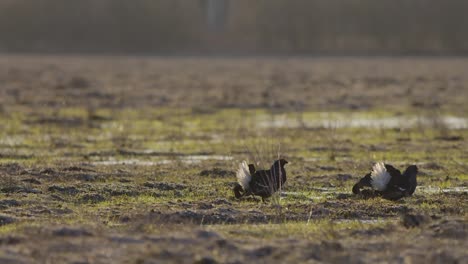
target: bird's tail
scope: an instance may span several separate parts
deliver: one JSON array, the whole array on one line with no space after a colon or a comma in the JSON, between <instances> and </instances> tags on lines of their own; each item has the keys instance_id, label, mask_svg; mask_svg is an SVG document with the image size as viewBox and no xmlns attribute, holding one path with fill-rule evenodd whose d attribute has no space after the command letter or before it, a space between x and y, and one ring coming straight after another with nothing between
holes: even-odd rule
<instances>
[{"instance_id":1,"label":"bird's tail","mask_svg":"<svg viewBox=\"0 0 468 264\"><path fill-rule=\"evenodd\" d=\"M242 186L240 184L236 183L235 187L233 189L234 193L236 198L239 199L243 196L245 195L245 191L244 193Z\"/></svg>"},{"instance_id":2,"label":"bird's tail","mask_svg":"<svg viewBox=\"0 0 468 264\"><path fill-rule=\"evenodd\" d=\"M355 194L360 194L361 192L361 188L366 187L372 187L371 182L372 182L371 178L371 174L369 173L363 177L360 181L353 186L352 191Z\"/></svg>"},{"instance_id":3,"label":"bird's tail","mask_svg":"<svg viewBox=\"0 0 468 264\"><path fill-rule=\"evenodd\" d=\"M378 162L373 166L371 174L371 184L373 188L379 191L384 191L386 188L391 178L391 176L387 171L383 162Z\"/></svg>"},{"instance_id":4,"label":"bird's tail","mask_svg":"<svg viewBox=\"0 0 468 264\"><path fill-rule=\"evenodd\" d=\"M418 169L416 165L412 165L408 167L403 174L404 177L408 178L409 185L408 194L411 195L413 194L416 188L417 184L416 176L418 172Z\"/></svg>"},{"instance_id":5,"label":"bird's tail","mask_svg":"<svg viewBox=\"0 0 468 264\"><path fill-rule=\"evenodd\" d=\"M239 184L244 190L244 191L248 191L250 189L249 185L252 178L252 175L250 174L249 167L246 161L242 161L244 162L240 163L239 168L237 171L237 180Z\"/></svg>"}]
</instances>

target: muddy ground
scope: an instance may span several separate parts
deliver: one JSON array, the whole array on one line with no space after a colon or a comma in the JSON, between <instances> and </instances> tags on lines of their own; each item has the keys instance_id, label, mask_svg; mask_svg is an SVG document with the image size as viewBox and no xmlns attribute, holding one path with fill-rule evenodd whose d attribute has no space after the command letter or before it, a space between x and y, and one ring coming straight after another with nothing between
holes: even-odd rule
<instances>
[{"instance_id":1,"label":"muddy ground","mask_svg":"<svg viewBox=\"0 0 468 264\"><path fill-rule=\"evenodd\" d=\"M0 61L0 263L359 263L378 262L401 263L467 263L468 131L468 60L454 58L178 58L44 56L2 56ZM351 195L351 186L371 169L372 163L383 160L402 170L411 163L419 166L418 187L414 195L397 201ZM235 171L240 161L247 160L267 169L278 156L287 158L288 181L281 194L265 202L252 198L236 201L231 190L235 181Z\"/></svg>"}]
</instances>

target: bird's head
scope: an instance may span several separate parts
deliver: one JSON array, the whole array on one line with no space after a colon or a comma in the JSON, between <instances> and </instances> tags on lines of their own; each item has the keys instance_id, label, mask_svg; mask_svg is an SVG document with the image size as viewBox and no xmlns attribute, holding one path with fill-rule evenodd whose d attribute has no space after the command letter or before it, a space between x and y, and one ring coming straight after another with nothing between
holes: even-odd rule
<instances>
[{"instance_id":1,"label":"bird's head","mask_svg":"<svg viewBox=\"0 0 468 264\"><path fill-rule=\"evenodd\" d=\"M280 160L276 160L273 165L276 166L284 167L284 165L288 164L288 160L287 162L285 159L278 159Z\"/></svg>"},{"instance_id":2,"label":"bird's head","mask_svg":"<svg viewBox=\"0 0 468 264\"><path fill-rule=\"evenodd\" d=\"M411 165L406 169L409 170L413 171L418 172L418 167L415 165Z\"/></svg>"},{"instance_id":3,"label":"bird's head","mask_svg":"<svg viewBox=\"0 0 468 264\"><path fill-rule=\"evenodd\" d=\"M411 165L405 170L404 174L409 176L410 175L414 174L415 176L418 172L418 167L415 165Z\"/></svg>"}]
</instances>

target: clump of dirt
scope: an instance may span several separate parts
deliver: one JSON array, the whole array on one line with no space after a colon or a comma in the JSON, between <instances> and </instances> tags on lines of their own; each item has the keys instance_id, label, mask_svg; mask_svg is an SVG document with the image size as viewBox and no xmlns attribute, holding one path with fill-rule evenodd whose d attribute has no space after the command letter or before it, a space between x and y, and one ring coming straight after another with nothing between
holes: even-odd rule
<instances>
[{"instance_id":1,"label":"clump of dirt","mask_svg":"<svg viewBox=\"0 0 468 264\"><path fill-rule=\"evenodd\" d=\"M187 188L187 186L182 184L174 183L156 182L147 182L143 184L143 186L163 191L176 190L182 190Z\"/></svg>"},{"instance_id":2,"label":"clump of dirt","mask_svg":"<svg viewBox=\"0 0 468 264\"><path fill-rule=\"evenodd\" d=\"M435 224L429 226L429 230L433 232L433 236L435 237L451 239L466 239L468 236L468 224L466 221L459 219L451 220L447 219L443 219L443 220Z\"/></svg>"},{"instance_id":3,"label":"clump of dirt","mask_svg":"<svg viewBox=\"0 0 468 264\"><path fill-rule=\"evenodd\" d=\"M102 192L107 194L110 196L125 196L134 197L140 195L142 192L142 190L139 190L137 186L133 186L121 185L113 184L105 187L101 190Z\"/></svg>"},{"instance_id":4,"label":"clump of dirt","mask_svg":"<svg viewBox=\"0 0 468 264\"><path fill-rule=\"evenodd\" d=\"M84 174L81 173L77 174L73 174L72 177L76 179L76 180L88 182L93 182L99 180L100 178L99 176L91 174Z\"/></svg>"},{"instance_id":5,"label":"clump of dirt","mask_svg":"<svg viewBox=\"0 0 468 264\"><path fill-rule=\"evenodd\" d=\"M216 178L218 177L223 178L234 178L235 176L235 172L233 171L223 169L214 167L216 168L209 169L207 170L203 170L200 172L200 176L210 176Z\"/></svg>"},{"instance_id":6,"label":"clump of dirt","mask_svg":"<svg viewBox=\"0 0 468 264\"><path fill-rule=\"evenodd\" d=\"M67 237L75 237L88 236L92 236L93 234L92 232L84 228L77 228L65 227L62 227L52 230L52 235L56 236Z\"/></svg>"},{"instance_id":7,"label":"clump of dirt","mask_svg":"<svg viewBox=\"0 0 468 264\"><path fill-rule=\"evenodd\" d=\"M10 236L0 237L0 245L16 245L24 241L24 237L17 236L13 236L9 235Z\"/></svg>"},{"instance_id":8,"label":"clump of dirt","mask_svg":"<svg viewBox=\"0 0 468 264\"><path fill-rule=\"evenodd\" d=\"M80 190L73 186L62 186L52 185L54 186L50 186L48 189L49 192L57 192L62 194L71 195L76 195L81 192L80 191Z\"/></svg>"},{"instance_id":9,"label":"clump of dirt","mask_svg":"<svg viewBox=\"0 0 468 264\"><path fill-rule=\"evenodd\" d=\"M34 178L27 178L22 180L21 181L23 182L33 184L39 185L42 184L41 181L38 180Z\"/></svg>"},{"instance_id":10,"label":"clump of dirt","mask_svg":"<svg viewBox=\"0 0 468 264\"><path fill-rule=\"evenodd\" d=\"M342 181L347 181L352 180L355 178L350 174L337 174L336 177L337 180Z\"/></svg>"},{"instance_id":11,"label":"clump of dirt","mask_svg":"<svg viewBox=\"0 0 468 264\"><path fill-rule=\"evenodd\" d=\"M67 86L76 89L83 89L88 88L91 86L91 82L87 79L85 77L79 76L73 76L69 81Z\"/></svg>"},{"instance_id":12,"label":"clump of dirt","mask_svg":"<svg viewBox=\"0 0 468 264\"><path fill-rule=\"evenodd\" d=\"M152 222L160 223L169 222L175 224L219 224L250 223L267 223L275 220L279 217L273 214L267 214L257 211L251 211L247 212L238 210L231 208L218 208L210 206L203 209L195 210L184 210L173 212L163 212L159 211L149 214L146 219Z\"/></svg>"},{"instance_id":13,"label":"clump of dirt","mask_svg":"<svg viewBox=\"0 0 468 264\"><path fill-rule=\"evenodd\" d=\"M0 226L6 225L9 224L16 222L16 219L12 217L4 215L0 215Z\"/></svg>"},{"instance_id":14,"label":"clump of dirt","mask_svg":"<svg viewBox=\"0 0 468 264\"><path fill-rule=\"evenodd\" d=\"M0 200L0 209L7 209L5 208L20 206L21 204L22 203L16 200L10 199L6 199L4 200Z\"/></svg>"},{"instance_id":15,"label":"clump of dirt","mask_svg":"<svg viewBox=\"0 0 468 264\"><path fill-rule=\"evenodd\" d=\"M356 230L351 232L351 235L354 236L361 236L365 238L380 236L390 232L389 228L377 227L376 228L372 228L361 230Z\"/></svg>"},{"instance_id":16,"label":"clump of dirt","mask_svg":"<svg viewBox=\"0 0 468 264\"><path fill-rule=\"evenodd\" d=\"M7 186L0 189L1 192L8 193L33 193L37 194L42 192L29 186L14 185L8 186Z\"/></svg>"},{"instance_id":17,"label":"clump of dirt","mask_svg":"<svg viewBox=\"0 0 468 264\"><path fill-rule=\"evenodd\" d=\"M69 166L71 167L66 167L62 169L62 171L69 172L96 172L96 171L92 169L79 166Z\"/></svg>"},{"instance_id":18,"label":"clump of dirt","mask_svg":"<svg viewBox=\"0 0 468 264\"><path fill-rule=\"evenodd\" d=\"M232 204L231 202L224 198L217 198L219 199L215 199L213 202L212 200L212 204L219 205L226 205L231 206Z\"/></svg>"},{"instance_id":19,"label":"clump of dirt","mask_svg":"<svg viewBox=\"0 0 468 264\"><path fill-rule=\"evenodd\" d=\"M20 165L17 163L6 163L4 164L0 164L0 171L10 175L17 175L25 172L24 168Z\"/></svg>"},{"instance_id":20,"label":"clump of dirt","mask_svg":"<svg viewBox=\"0 0 468 264\"><path fill-rule=\"evenodd\" d=\"M429 216L417 214L414 214L406 213L401 216L401 224L407 228L411 228L419 226L426 224L431 220Z\"/></svg>"},{"instance_id":21,"label":"clump of dirt","mask_svg":"<svg viewBox=\"0 0 468 264\"><path fill-rule=\"evenodd\" d=\"M89 203L97 203L105 201L106 199L105 197L99 194L95 193L88 193L83 195L78 199L82 202Z\"/></svg>"},{"instance_id":22,"label":"clump of dirt","mask_svg":"<svg viewBox=\"0 0 468 264\"><path fill-rule=\"evenodd\" d=\"M208 257L204 256L206 257L203 257L199 258L194 261L194 264L216 264L220 262L217 262L214 258Z\"/></svg>"},{"instance_id":23,"label":"clump of dirt","mask_svg":"<svg viewBox=\"0 0 468 264\"><path fill-rule=\"evenodd\" d=\"M56 172L54 169L50 168L45 168L41 170L38 172L41 174L55 174Z\"/></svg>"},{"instance_id":24,"label":"clump of dirt","mask_svg":"<svg viewBox=\"0 0 468 264\"><path fill-rule=\"evenodd\" d=\"M461 136L452 135L448 135L446 136L441 136L435 137L436 140L449 141L462 141L465 139Z\"/></svg>"},{"instance_id":25,"label":"clump of dirt","mask_svg":"<svg viewBox=\"0 0 468 264\"><path fill-rule=\"evenodd\" d=\"M33 120L32 119L29 123L33 125L39 124L40 125L54 125L68 127L78 127L82 126L86 123L85 122L82 118L78 117L43 117Z\"/></svg>"}]
</instances>

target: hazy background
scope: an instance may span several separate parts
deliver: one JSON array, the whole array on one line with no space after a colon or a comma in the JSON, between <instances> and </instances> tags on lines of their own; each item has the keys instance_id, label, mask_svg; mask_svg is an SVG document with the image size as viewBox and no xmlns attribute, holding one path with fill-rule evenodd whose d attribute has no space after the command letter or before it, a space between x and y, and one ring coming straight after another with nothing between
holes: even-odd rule
<instances>
[{"instance_id":1,"label":"hazy background","mask_svg":"<svg viewBox=\"0 0 468 264\"><path fill-rule=\"evenodd\" d=\"M22 52L110 53L195 54L213 53L220 54L417 54L458 55L468 53L468 1L464 0L260 0L130 0L81 0L77 1L57 0L0 0L0 51L5 53Z\"/></svg>"}]
</instances>

